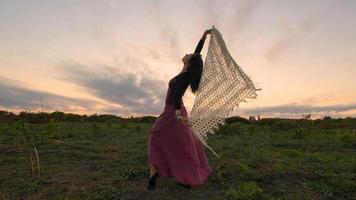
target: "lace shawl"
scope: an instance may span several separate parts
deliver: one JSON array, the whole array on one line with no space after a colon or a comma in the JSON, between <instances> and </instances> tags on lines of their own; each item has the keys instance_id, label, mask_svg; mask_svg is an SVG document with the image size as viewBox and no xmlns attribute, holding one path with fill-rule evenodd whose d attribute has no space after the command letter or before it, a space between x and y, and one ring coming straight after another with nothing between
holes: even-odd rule
<instances>
[{"instance_id":1,"label":"lace shawl","mask_svg":"<svg viewBox=\"0 0 356 200\"><path fill-rule=\"evenodd\" d=\"M260 90L255 88L254 84L251 80L236 63L228 51L221 34L214 26L211 31L211 35L207 54L204 65L199 87L196 93L196 95L190 116L191 126L193 132L204 145L208 148L219 158L220 158L214 150L207 145L207 139L208 133L215 134L221 126L225 124L225 119L234 108L234 107L238 107L240 102L245 101L246 98L257 98L256 90Z\"/></svg>"}]
</instances>

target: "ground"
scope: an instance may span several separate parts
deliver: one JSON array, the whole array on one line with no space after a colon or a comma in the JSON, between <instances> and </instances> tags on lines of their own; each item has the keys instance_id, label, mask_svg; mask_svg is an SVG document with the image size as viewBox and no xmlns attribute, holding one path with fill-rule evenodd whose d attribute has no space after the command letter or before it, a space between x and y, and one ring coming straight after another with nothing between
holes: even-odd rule
<instances>
[{"instance_id":1,"label":"ground","mask_svg":"<svg viewBox=\"0 0 356 200\"><path fill-rule=\"evenodd\" d=\"M218 133L209 137L208 142L220 156L221 160L214 156L209 150L205 149L213 172L205 184L189 190L176 185L174 178L157 178L157 191L146 191L148 177L147 154L147 142L149 130L154 123L82 122L63 122L53 121L43 124L24 123L24 130L21 122L0 122L0 199L356 199L356 119L347 119L301 120L268 119L259 121L231 121L222 127ZM31 148L30 141L37 147L40 163L40 175L31 176L30 157ZM25 140L24 131L29 139Z\"/></svg>"}]
</instances>

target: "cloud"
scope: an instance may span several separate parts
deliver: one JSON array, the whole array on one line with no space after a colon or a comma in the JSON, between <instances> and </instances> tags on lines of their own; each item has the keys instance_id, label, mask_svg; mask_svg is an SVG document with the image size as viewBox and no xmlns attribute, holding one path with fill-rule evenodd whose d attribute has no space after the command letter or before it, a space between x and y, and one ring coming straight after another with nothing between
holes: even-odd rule
<instances>
[{"instance_id":1,"label":"cloud","mask_svg":"<svg viewBox=\"0 0 356 200\"><path fill-rule=\"evenodd\" d=\"M143 6L145 13L145 17L148 18L152 17L152 25L156 27L156 30L159 37L159 41L165 44L168 44L169 55L173 58L174 58L178 57L182 55L182 50L180 47L180 41L178 33L178 29L173 25L171 25L175 23L162 11L165 11L160 8L163 6L164 2L159 0L152 0L148 2L150 3L144 3ZM170 6L168 5L170 4L166 5L164 6Z\"/></svg>"},{"instance_id":2,"label":"cloud","mask_svg":"<svg viewBox=\"0 0 356 200\"><path fill-rule=\"evenodd\" d=\"M228 27L228 31L226 32L235 33L241 33L249 27L251 23L250 23L252 18L256 12L257 9L260 4L260 0L244 0L238 3L239 6L234 6L235 8L234 12L229 25ZM237 36L239 35L247 37L246 35L240 34L229 34L229 41L233 43ZM240 46L245 44L241 43L245 41L241 41L239 42Z\"/></svg>"},{"instance_id":3,"label":"cloud","mask_svg":"<svg viewBox=\"0 0 356 200\"><path fill-rule=\"evenodd\" d=\"M210 0L206 1L202 1L200 6L204 15L205 24L211 25L215 25L219 29L223 29L226 34L226 40L232 43L230 46L232 46L235 41L236 40L240 40L247 36L246 34L242 34L250 25L251 20L260 4L260 0L249 0L231 1ZM240 45L244 41L239 41Z\"/></svg>"},{"instance_id":4,"label":"cloud","mask_svg":"<svg viewBox=\"0 0 356 200\"><path fill-rule=\"evenodd\" d=\"M100 71L95 71L84 65L71 61L64 61L60 63L61 67L61 76L60 78L78 85L85 88L88 92L110 103L112 103L124 108L126 113L130 112L144 114L158 114L164 109L165 91L167 90L168 84L162 82L154 79L146 75L130 73L120 73L114 68L110 66L104 66L100 67ZM105 111L117 113L121 112L122 110L114 108L110 108Z\"/></svg>"},{"instance_id":5,"label":"cloud","mask_svg":"<svg viewBox=\"0 0 356 200\"><path fill-rule=\"evenodd\" d=\"M279 24L277 28L280 30L282 35L278 36L273 40L269 43L264 52L264 56L266 60L272 63L276 62L283 56L285 52L294 52L292 51L288 51L293 45L297 45L301 41L302 41L306 34L310 34L310 32L315 28L315 24L312 17L306 17L301 19L298 23L294 24L286 19L281 18Z\"/></svg>"},{"instance_id":6,"label":"cloud","mask_svg":"<svg viewBox=\"0 0 356 200\"><path fill-rule=\"evenodd\" d=\"M89 111L95 108L97 102L90 100L74 98L67 97L47 92L30 89L25 87L25 83L6 78L0 77L0 106L9 109L22 110L37 111L41 111L41 97L43 98L44 106L45 110L49 110L54 111L54 110L74 112L78 112L78 110Z\"/></svg>"},{"instance_id":7,"label":"cloud","mask_svg":"<svg viewBox=\"0 0 356 200\"><path fill-rule=\"evenodd\" d=\"M239 110L240 113L247 116L252 115L270 116L291 117L301 117L302 114L307 114L311 113L313 117L318 116L325 116L327 115L341 117L346 117L342 114L345 112L355 111L355 117L356 115L356 103L351 104L338 104L326 106L299 105L297 104L289 104L273 106L268 106L259 108L243 109Z\"/></svg>"}]
</instances>

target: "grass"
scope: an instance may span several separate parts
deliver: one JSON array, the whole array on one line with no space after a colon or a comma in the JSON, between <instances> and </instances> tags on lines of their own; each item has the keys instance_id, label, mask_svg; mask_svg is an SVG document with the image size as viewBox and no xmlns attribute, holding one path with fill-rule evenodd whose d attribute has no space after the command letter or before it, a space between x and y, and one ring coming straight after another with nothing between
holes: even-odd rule
<instances>
[{"instance_id":1,"label":"grass","mask_svg":"<svg viewBox=\"0 0 356 200\"><path fill-rule=\"evenodd\" d=\"M31 177L28 154L26 153L24 139L21 133L21 124L17 122L0 122L0 199L165 199L300 199L353 199L356 195L356 123L355 119L344 119L340 120L316 120L308 122L297 120L270 120L252 122L232 122L222 127L218 133L209 137L209 143L222 159L216 158L207 148L206 150L213 172L206 183L188 191L176 185L173 178L158 178L156 191L145 191L148 178L147 155L147 139L152 123L58 122L52 121L47 124L24 124L38 148L41 165L41 178L38 180Z\"/></svg>"}]
</instances>

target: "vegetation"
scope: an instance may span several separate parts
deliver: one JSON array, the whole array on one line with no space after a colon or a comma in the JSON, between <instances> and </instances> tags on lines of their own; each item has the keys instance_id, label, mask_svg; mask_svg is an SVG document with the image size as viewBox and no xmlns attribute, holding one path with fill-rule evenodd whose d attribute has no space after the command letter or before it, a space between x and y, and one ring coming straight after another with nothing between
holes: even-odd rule
<instances>
[{"instance_id":1,"label":"vegetation","mask_svg":"<svg viewBox=\"0 0 356 200\"><path fill-rule=\"evenodd\" d=\"M166 199L201 199L346 199L353 199L356 195L356 118L336 119L326 117L318 120L300 119L272 119L250 120L239 117L228 118L226 125L222 126L218 133L210 137L208 142L221 157L221 159L216 158L210 151L206 150L213 172L206 183L190 190L177 186L173 178L157 178L157 191L145 191L148 178L147 155L147 145L148 133L154 122L154 117L133 118L127 119L110 115L94 115L90 116L58 113L27 113L23 112L18 115L2 111L0 117L0 199ZM40 162L40 177L36 170L36 156L32 153L35 146ZM31 165L30 154L34 160Z\"/></svg>"}]
</instances>

